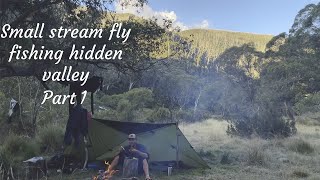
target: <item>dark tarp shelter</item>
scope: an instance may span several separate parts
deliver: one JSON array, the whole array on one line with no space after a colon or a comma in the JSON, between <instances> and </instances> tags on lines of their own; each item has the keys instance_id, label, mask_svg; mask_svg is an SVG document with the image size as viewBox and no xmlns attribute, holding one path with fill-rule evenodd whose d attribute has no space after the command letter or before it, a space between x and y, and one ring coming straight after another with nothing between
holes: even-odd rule
<instances>
[{"instance_id":1,"label":"dark tarp shelter","mask_svg":"<svg viewBox=\"0 0 320 180\"><path fill-rule=\"evenodd\" d=\"M89 160L111 160L117 153L122 146L126 146L128 144L127 139L128 134L135 133L138 139L138 142L144 145L150 155L149 162L151 166L161 165L166 166L170 164L173 165L177 165L181 167L194 168L204 168L209 167L205 161L198 155L178 127L176 123L155 124L149 123L143 123L125 122L97 119L93 118L91 122L89 122L89 130L88 134L90 139L89 156Z\"/></svg>"}]
</instances>

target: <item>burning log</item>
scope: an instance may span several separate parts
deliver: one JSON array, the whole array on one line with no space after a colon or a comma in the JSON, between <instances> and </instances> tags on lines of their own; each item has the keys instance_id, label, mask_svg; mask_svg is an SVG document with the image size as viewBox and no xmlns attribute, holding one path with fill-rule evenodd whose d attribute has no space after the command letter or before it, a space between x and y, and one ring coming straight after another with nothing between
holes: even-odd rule
<instances>
[{"instance_id":1,"label":"burning log","mask_svg":"<svg viewBox=\"0 0 320 180\"><path fill-rule=\"evenodd\" d=\"M106 169L105 171L99 171L98 175L93 177L93 180L111 180L114 174L115 174L119 171L118 170L114 170L108 171L108 169L110 165L110 163L105 161Z\"/></svg>"}]
</instances>

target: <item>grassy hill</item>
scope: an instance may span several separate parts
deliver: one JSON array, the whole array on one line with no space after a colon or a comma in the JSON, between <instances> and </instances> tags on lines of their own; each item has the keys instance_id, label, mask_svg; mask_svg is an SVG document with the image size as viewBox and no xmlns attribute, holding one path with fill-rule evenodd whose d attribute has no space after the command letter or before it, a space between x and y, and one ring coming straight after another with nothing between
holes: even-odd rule
<instances>
[{"instance_id":1,"label":"grassy hill","mask_svg":"<svg viewBox=\"0 0 320 180\"><path fill-rule=\"evenodd\" d=\"M198 60L203 53L207 52L208 58L213 59L217 57L227 49L236 46L238 47L244 44L250 43L259 51L264 52L265 50L266 44L270 41L273 36L271 35L255 34L251 33L235 32L225 30L199 29L192 29L188 30L182 31L177 34L192 41L191 45L192 49L189 55L193 54L196 48L198 50L198 54L197 58ZM105 19L103 23L107 23L106 20L113 22L122 21L127 21L131 19L137 20L143 22L143 18L127 13L119 13L115 14L113 13L105 14ZM167 51L161 53L161 55L158 54L159 58L167 57ZM168 43L166 41L163 46L166 51ZM172 45L172 43L169 44Z\"/></svg>"},{"instance_id":2,"label":"grassy hill","mask_svg":"<svg viewBox=\"0 0 320 180\"><path fill-rule=\"evenodd\" d=\"M207 52L208 57L212 58L216 58L218 56L227 49L236 46L240 46L247 43L252 43L255 48L259 51L264 52L266 44L270 41L273 36L271 35L266 35L247 33L238 32L234 32L222 30L217 30L195 29L191 29L189 30L183 31L179 33L182 37L189 38L192 42L193 49L198 48L200 54Z\"/></svg>"}]
</instances>

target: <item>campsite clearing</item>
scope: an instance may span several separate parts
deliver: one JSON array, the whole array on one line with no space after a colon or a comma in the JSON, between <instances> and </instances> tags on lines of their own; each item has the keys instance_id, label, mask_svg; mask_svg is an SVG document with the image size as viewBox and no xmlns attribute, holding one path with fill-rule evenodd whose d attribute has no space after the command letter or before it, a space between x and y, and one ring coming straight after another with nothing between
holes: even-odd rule
<instances>
[{"instance_id":1,"label":"campsite clearing","mask_svg":"<svg viewBox=\"0 0 320 180\"><path fill-rule=\"evenodd\" d=\"M227 127L227 122L211 119L202 122L191 124L181 124L180 128L182 132L200 155L210 165L211 169L200 169L173 171L173 175L169 177L164 173L156 173L152 172L153 179L168 180L174 179L177 180L192 180L197 179L201 180L210 179L220 180L229 179L238 179L243 180L250 179L255 180L262 179L281 179L285 180L290 179L299 179L303 178L311 180L320 179L320 130L320 126L310 126L298 124L298 135L285 139L264 140L257 138L247 139L243 139L235 137L230 137L226 135L225 131ZM96 172L91 171L89 172L79 172L69 176L64 176L64 179L90 179ZM311 147L311 151L303 150ZM53 179L61 179L58 175Z\"/></svg>"}]
</instances>

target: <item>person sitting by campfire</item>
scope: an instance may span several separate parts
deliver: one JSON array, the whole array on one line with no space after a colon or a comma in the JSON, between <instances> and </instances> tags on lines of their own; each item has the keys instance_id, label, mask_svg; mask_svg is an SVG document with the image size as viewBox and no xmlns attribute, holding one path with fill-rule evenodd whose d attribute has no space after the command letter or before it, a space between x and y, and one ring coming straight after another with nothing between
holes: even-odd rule
<instances>
[{"instance_id":1,"label":"person sitting by campfire","mask_svg":"<svg viewBox=\"0 0 320 180\"><path fill-rule=\"evenodd\" d=\"M107 173L112 172L115 167L119 164L124 164L124 161L125 157L133 158L137 158L138 160L138 173L140 174L144 173L146 178L146 180L151 180L149 173L149 168L148 161L149 155L144 145L137 143L137 139L135 134L129 134L128 137L128 143L130 144L124 147L121 146L121 148L119 154L114 158L107 171Z\"/></svg>"}]
</instances>

